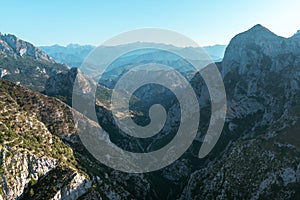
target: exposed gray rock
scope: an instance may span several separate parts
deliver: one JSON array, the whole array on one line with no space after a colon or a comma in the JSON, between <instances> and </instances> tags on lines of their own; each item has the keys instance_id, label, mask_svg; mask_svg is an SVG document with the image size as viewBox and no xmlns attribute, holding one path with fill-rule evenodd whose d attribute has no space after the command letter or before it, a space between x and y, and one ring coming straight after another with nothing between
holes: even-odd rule
<instances>
[{"instance_id":1,"label":"exposed gray rock","mask_svg":"<svg viewBox=\"0 0 300 200\"><path fill-rule=\"evenodd\" d=\"M3 166L4 171L9 173L4 173L2 176L2 185L4 194L6 199L10 200L15 199L19 197L23 194L25 188L31 179L38 180L39 176L47 173L51 170L57 165L57 161L53 159L45 157L40 157L36 156L29 152L23 152L25 153L17 152L11 157L6 158L6 152L9 151L5 148L1 149L1 154L2 160L6 160Z\"/></svg>"},{"instance_id":2,"label":"exposed gray rock","mask_svg":"<svg viewBox=\"0 0 300 200\"><path fill-rule=\"evenodd\" d=\"M44 60L48 62L54 63L54 60L44 52L37 48L33 45L29 43L18 38L14 35L9 34L5 35L0 34L0 52L2 52L8 54L19 56L29 56L39 60Z\"/></svg>"},{"instance_id":3,"label":"exposed gray rock","mask_svg":"<svg viewBox=\"0 0 300 200\"><path fill-rule=\"evenodd\" d=\"M71 181L67 186L60 189L55 195L52 199L53 200L58 200L62 199L67 200L73 200L77 199L87 192L91 187L92 185L92 181L85 179L87 178L83 176L77 173L76 173L72 180Z\"/></svg>"},{"instance_id":4,"label":"exposed gray rock","mask_svg":"<svg viewBox=\"0 0 300 200\"><path fill-rule=\"evenodd\" d=\"M245 32L239 34L232 39L226 50L222 64L222 75L225 76L228 72L233 70L238 69L238 73L242 75L246 73L251 74L258 77L266 71L271 72L278 72L292 63L296 60L299 64L300 41L296 38L298 38L297 34L290 38L286 38L280 37L276 35L261 25L257 25Z\"/></svg>"},{"instance_id":5,"label":"exposed gray rock","mask_svg":"<svg viewBox=\"0 0 300 200\"><path fill-rule=\"evenodd\" d=\"M229 132L225 133L227 137L235 137L234 142L229 143L220 157L192 173L181 197L183 199L263 199L267 198L278 199L293 199L299 194L296 188L300 184L298 176L299 156L299 145L297 141L293 142L297 137L297 132L299 125L299 111L296 105L300 104L300 94L299 90L300 76L299 48L300 38L296 35L290 38L281 38L260 25L256 25L251 29L234 37L227 48L223 61L220 65L227 93L228 103L228 112L227 119Z\"/></svg>"},{"instance_id":6,"label":"exposed gray rock","mask_svg":"<svg viewBox=\"0 0 300 200\"><path fill-rule=\"evenodd\" d=\"M10 74L10 72L8 70L0 68L0 78L4 77L6 75Z\"/></svg>"}]
</instances>

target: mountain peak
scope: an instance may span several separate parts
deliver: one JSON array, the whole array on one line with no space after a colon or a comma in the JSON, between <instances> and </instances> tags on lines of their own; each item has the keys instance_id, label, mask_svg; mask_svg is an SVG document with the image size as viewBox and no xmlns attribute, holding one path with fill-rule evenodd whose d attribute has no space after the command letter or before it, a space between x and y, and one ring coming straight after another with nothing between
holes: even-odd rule
<instances>
[{"instance_id":1,"label":"mountain peak","mask_svg":"<svg viewBox=\"0 0 300 200\"><path fill-rule=\"evenodd\" d=\"M283 38L277 35L271 31L260 24L257 24L248 30L237 35L230 41L229 47L232 46L239 46L240 48L248 44L255 44L262 47L269 43L276 43L281 42L281 41Z\"/></svg>"},{"instance_id":2,"label":"mountain peak","mask_svg":"<svg viewBox=\"0 0 300 200\"><path fill-rule=\"evenodd\" d=\"M248 30L237 35L230 41L229 47L236 46L240 46L240 48L243 47L243 46L251 43L261 46L266 43L271 43L282 39L282 37L278 36L274 33L260 24L257 24Z\"/></svg>"},{"instance_id":3,"label":"mountain peak","mask_svg":"<svg viewBox=\"0 0 300 200\"><path fill-rule=\"evenodd\" d=\"M48 56L48 55L36 47L32 44L28 42L24 41L20 39L14 35L10 34L0 34L0 52L11 55L23 57L21 56L25 55L31 57L35 59L43 60L47 61L51 63L55 63L53 59Z\"/></svg>"},{"instance_id":4,"label":"mountain peak","mask_svg":"<svg viewBox=\"0 0 300 200\"><path fill-rule=\"evenodd\" d=\"M258 24L252 27L252 28L245 32L246 33L257 34L261 35L263 34L267 34L275 36L278 36L271 31L265 27L260 24Z\"/></svg>"},{"instance_id":5,"label":"mountain peak","mask_svg":"<svg viewBox=\"0 0 300 200\"><path fill-rule=\"evenodd\" d=\"M267 57L271 58L281 54L291 52L291 44L287 43L287 39L276 35L268 29L261 25L257 24L250 29L246 31L235 36L230 42L226 50L223 61L223 76L234 68L238 68L240 74L247 73L249 70L248 64L251 63L254 68L252 70L253 71L261 70L256 67L260 65L258 61L260 59L258 55L264 54L266 58ZM252 64L255 60L256 64ZM270 68L271 71L271 65Z\"/></svg>"},{"instance_id":6,"label":"mountain peak","mask_svg":"<svg viewBox=\"0 0 300 200\"><path fill-rule=\"evenodd\" d=\"M257 24L255 25L250 29L267 29L265 27L260 24Z\"/></svg>"}]
</instances>

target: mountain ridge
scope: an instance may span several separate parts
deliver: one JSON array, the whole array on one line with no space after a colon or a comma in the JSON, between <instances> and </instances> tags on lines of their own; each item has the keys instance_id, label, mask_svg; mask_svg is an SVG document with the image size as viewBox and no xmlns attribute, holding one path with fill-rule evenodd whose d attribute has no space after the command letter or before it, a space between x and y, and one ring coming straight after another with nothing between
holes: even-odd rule
<instances>
[{"instance_id":1,"label":"mountain ridge","mask_svg":"<svg viewBox=\"0 0 300 200\"><path fill-rule=\"evenodd\" d=\"M297 37L293 37L285 38L277 35L270 31L266 28L261 25L256 25L248 30L237 35L232 38L228 46L224 55L223 61L223 66L222 75L224 76L231 70L235 68L239 68L239 73L243 73L252 60L259 59L261 60L266 59L262 62L268 62L267 59L278 59L278 57L283 56L288 54L295 55L300 53L300 41ZM278 71L282 69L287 64L279 63L275 63L269 67L271 67L271 71Z\"/></svg>"},{"instance_id":2,"label":"mountain ridge","mask_svg":"<svg viewBox=\"0 0 300 200\"><path fill-rule=\"evenodd\" d=\"M0 77L4 79L19 83L23 85L36 91L43 91L47 79L52 75L59 72L66 71L70 68L68 66L57 63L49 56L44 52L30 43L22 40L17 37L13 35L9 34L4 35L0 34Z\"/></svg>"},{"instance_id":3,"label":"mountain ridge","mask_svg":"<svg viewBox=\"0 0 300 200\"><path fill-rule=\"evenodd\" d=\"M44 52L30 43L20 39L14 35L10 34L2 34L0 31L0 52L22 57L24 55L32 57L39 60L44 60L51 63L55 63L53 59Z\"/></svg>"},{"instance_id":4,"label":"mountain ridge","mask_svg":"<svg viewBox=\"0 0 300 200\"><path fill-rule=\"evenodd\" d=\"M292 38L285 38L278 36L259 25L234 37L227 48L223 61L219 63L227 94L228 111L226 119L227 123L218 142L230 138L223 153L220 153L216 160L211 161L208 168L206 165L192 174L182 194L181 199L286 199L298 199L300 194L298 189L300 182L300 144L297 139L299 135L300 114L298 106L300 102L300 60L299 45L300 39ZM253 36L253 32L260 35Z\"/></svg>"},{"instance_id":5,"label":"mountain ridge","mask_svg":"<svg viewBox=\"0 0 300 200\"><path fill-rule=\"evenodd\" d=\"M227 96L227 112L226 121L220 139L210 154L204 159L199 159L196 153L202 143L207 127L206 123L210 118L210 98L204 81L199 72L191 79L191 84L201 104L201 121L197 137L185 154L171 165L152 173L140 174L128 174L116 171L104 166L92 157L82 146L74 128L68 107L59 100L42 95L13 84L1 83L10 86L0 88L6 88L7 96L16 97L19 105L31 113L35 113L50 132L60 138L73 149L76 157L84 170L89 176L93 186L80 198L87 199L95 198L134 199L168 199L269 199L298 199L300 195L299 187L300 183L300 143L299 139L300 117L300 62L299 39L296 35L288 39L277 36L261 25L257 25L251 29L235 36L227 47L224 59L216 64L222 74ZM49 95L59 97L66 94L67 98L60 98L71 103L70 94L75 75L82 73L76 67L60 73L54 73L52 77L48 79ZM99 123L105 124L104 128L109 134L110 140L124 148L144 143L129 143L134 140L122 140L124 133L114 127L113 116L109 114L109 109L99 104L95 105ZM167 100L166 104L171 108L169 113L173 118L178 117L180 112L174 111L178 103ZM165 124L168 131L172 131L177 124L171 120ZM7 100L5 95L0 96L0 100L6 105L15 105L13 101ZM142 101L144 96L151 100L151 90L145 88L146 95L140 95ZM149 148L159 145L161 141L154 140L150 143ZM15 116L16 112L10 112L10 116ZM37 185L45 185L42 181ZM138 121L140 116L134 116ZM36 188L29 186L31 188L36 192ZM7 123L6 119L0 120Z\"/></svg>"}]
</instances>

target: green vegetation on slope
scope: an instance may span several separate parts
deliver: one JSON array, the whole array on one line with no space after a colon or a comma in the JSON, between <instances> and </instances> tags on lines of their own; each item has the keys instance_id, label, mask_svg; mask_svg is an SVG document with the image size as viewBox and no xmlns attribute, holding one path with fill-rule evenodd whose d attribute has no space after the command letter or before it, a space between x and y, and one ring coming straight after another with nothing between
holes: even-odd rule
<instances>
[{"instance_id":1,"label":"green vegetation on slope","mask_svg":"<svg viewBox=\"0 0 300 200\"><path fill-rule=\"evenodd\" d=\"M43 91L46 82L49 76L54 73L61 71L64 71L68 69L66 66L56 63L51 63L47 61L37 60L33 58L28 56L20 57L15 57L13 56L0 54L0 68L8 71L8 73L1 78L17 83L18 82L23 85L33 90L38 91Z\"/></svg>"}]
</instances>

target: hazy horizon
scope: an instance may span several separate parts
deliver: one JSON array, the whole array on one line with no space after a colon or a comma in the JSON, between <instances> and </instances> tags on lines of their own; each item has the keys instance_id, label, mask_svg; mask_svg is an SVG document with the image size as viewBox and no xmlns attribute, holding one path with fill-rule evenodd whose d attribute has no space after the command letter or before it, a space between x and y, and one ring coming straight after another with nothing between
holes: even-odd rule
<instances>
[{"instance_id":1,"label":"hazy horizon","mask_svg":"<svg viewBox=\"0 0 300 200\"><path fill-rule=\"evenodd\" d=\"M74 43L70 43L65 45L55 44L36 46L39 47L50 47L55 46L66 47L74 45L75 46L86 46L97 47L96 45L90 44L82 44ZM161 45L168 45L176 47L186 48L193 47L191 46L187 46L183 47L174 45L172 44L160 43L151 42L154 44ZM136 43L139 43L137 42L132 42L125 44L109 45L101 45L103 46L110 47L117 46L128 45ZM213 45L199 46L202 47L207 47L224 46L228 46L228 44L211 44ZM142 43L146 43L144 42L139 42ZM22 39L21 37L20 39Z\"/></svg>"}]
</instances>

